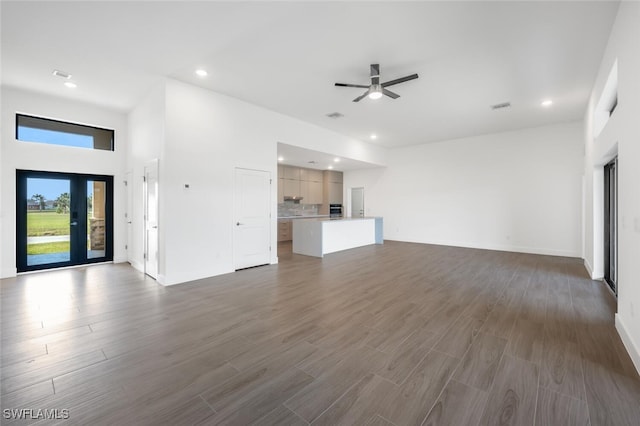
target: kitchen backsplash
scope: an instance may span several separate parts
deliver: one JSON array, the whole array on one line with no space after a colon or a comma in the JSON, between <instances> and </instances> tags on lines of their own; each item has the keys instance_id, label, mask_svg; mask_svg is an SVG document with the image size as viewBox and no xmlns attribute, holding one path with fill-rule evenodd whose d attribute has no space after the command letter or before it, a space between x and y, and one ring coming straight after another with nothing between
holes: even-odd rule
<instances>
[{"instance_id":1,"label":"kitchen backsplash","mask_svg":"<svg viewBox=\"0 0 640 426\"><path fill-rule=\"evenodd\" d=\"M278 217L295 216L300 216L298 215L306 216L317 215L321 205L305 204L298 204L291 201L286 201L286 202L278 204Z\"/></svg>"}]
</instances>

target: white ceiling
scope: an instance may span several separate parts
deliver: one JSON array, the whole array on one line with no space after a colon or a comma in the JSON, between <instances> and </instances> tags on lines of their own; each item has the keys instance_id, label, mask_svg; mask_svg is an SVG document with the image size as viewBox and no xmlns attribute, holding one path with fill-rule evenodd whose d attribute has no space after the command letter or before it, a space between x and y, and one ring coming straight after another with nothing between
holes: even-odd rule
<instances>
[{"instance_id":1,"label":"white ceiling","mask_svg":"<svg viewBox=\"0 0 640 426\"><path fill-rule=\"evenodd\" d=\"M280 164L288 165L312 169L323 170L329 170L330 165L334 171L344 171L362 169L376 167L380 166L369 163L342 157L281 143L277 143L278 158Z\"/></svg>"},{"instance_id":2,"label":"white ceiling","mask_svg":"<svg viewBox=\"0 0 640 426\"><path fill-rule=\"evenodd\" d=\"M618 6L618 2L394 2L92 2L1 2L2 84L83 100L128 112L152 86L167 76L220 92L333 130L366 141L374 131L379 137L373 142L390 148L581 119ZM402 97L352 102L362 89L333 87L334 82L368 84L369 63L381 63L382 82L417 72L421 78L392 87ZM61 78L50 75L54 68L72 73L77 89L64 88ZM488 105L510 101L512 108L493 112ZM203 79L193 75L196 67L205 67L210 75ZM548 97L554 100L552 108L540 108L540 102ZM345 117L333 120L324 115L336 111Z\"/></svg>"}]
</instances>

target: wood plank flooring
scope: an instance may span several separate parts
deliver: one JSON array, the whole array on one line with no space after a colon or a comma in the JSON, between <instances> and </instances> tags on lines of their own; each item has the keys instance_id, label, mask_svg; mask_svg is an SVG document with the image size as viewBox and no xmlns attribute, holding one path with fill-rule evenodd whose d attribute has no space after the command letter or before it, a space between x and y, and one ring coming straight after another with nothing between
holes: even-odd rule
<instances>
[{"instance_id":1,"label":"wood plank flooring","mask_svg":"<svg viewBox=\"0 0 640 426\"><path fill-rule=\"evenodd\" d=\"M386 241L384 245L365 247L329 255L322 259L293 255L288 244L280 244L279 264L165 288L126 265L105 265L24 275L1 281L1 377L2 409L24 410L21 417L36 417L38 409L68 410L69 419L3 418L2 424L101 424L372 425L586 425L640 425L640 379L614 328L615 301L602 283L589 280L579 259L544 256Z\"/></svg>"}]
</instances>

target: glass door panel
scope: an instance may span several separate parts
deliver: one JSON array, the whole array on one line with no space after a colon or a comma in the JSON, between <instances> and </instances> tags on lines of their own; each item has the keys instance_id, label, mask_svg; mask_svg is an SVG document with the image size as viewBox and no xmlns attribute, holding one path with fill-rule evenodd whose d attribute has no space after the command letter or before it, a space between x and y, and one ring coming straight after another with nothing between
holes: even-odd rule
<instances>
[{"instance_id":1,"label":"glass door panel","mask_svg":"<svg viewBox=\"0 0 640 426\"><path fill-rule=\"evenodd\" d=\"M106 181L87 180L87 222L88 226L87 233L87 259L101 258L105 257L106 241Z\"/></svg>"},{"instance_id":2,"label":"glass door panel","mask_svg":"<svg viewBox=\"0 0 640 426\"><path fill-rule=\"evenodd\" d=\"M18 170L16 176L16 191L17 195L16 214L16 265L19 272L107 261L113 260L113 177L107 176Z\"/></svg>"},{"instance_id":3,"label":"glass door panel","mask_svg":"<svg viewBox=\"0 0 640 426\"><path fill-rule=\"evenodd\" d=\"M54 264L67 262L71 261L71 248L70 203L71 183L69 179L27 178L26 185L27 189L25 202L27 207L26 217L27 231L27 266Z\"/></svg>"}]
</instances>

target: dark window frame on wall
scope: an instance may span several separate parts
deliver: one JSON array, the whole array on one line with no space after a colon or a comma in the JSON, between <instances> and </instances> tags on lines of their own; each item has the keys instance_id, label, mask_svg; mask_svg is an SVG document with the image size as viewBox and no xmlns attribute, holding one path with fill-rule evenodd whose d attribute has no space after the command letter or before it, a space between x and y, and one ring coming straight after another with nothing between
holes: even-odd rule
<instances>
[{"instance_id":1,"label":"dark window frame on wall","mask_svg":"<svg viewBox=\"0 0 640 426\"><path fill-rule=\"evenodd\" d=\"M618 289L617 283L618 273L618 187L617 156L613 160L604 166L604 277L605 281L611 288L614 293L617 297Z\"/></svg>"},{"instance_id":2,"label":"dark window frame on wall","mask_svg":"<svg viewBox=\"0 0 640 426\"><path fill-rule=\"evenodd\" d=\"M15 136L18 141L34 143L43 143L53 145L74 147L88 149L114 151L115 147L115 130L74 123L17 113L16 118Z\"/></svg>"}]
</instances>

